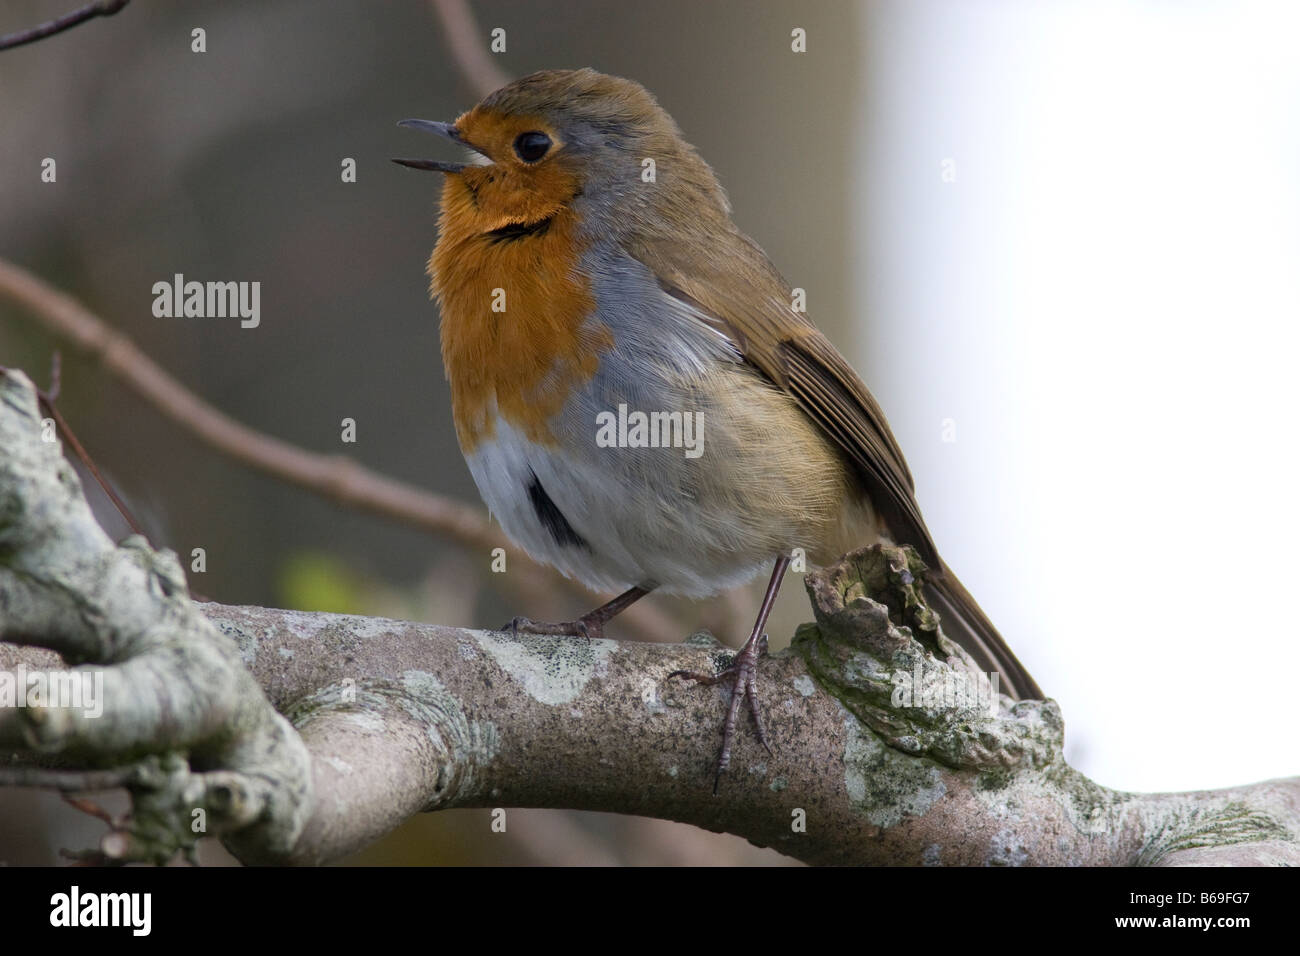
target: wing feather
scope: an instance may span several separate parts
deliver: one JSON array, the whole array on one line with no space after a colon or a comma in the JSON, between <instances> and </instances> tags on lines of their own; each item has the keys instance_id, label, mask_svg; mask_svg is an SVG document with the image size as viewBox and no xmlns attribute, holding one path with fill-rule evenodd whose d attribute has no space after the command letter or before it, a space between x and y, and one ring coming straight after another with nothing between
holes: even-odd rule
<instances>
[{"instance_id":1,"label":"wing feather","mask_svg":"<svg viewBox=\"0 0 1300 956\"><path fill-rule=\"evenodd\" d=\"M653 272L666 293L688 305L705 323L729 336L746 361L794 398L806 414L840 447L859 475L876 509L899 540L913 545L928 565L938 568L938 554L915 499L913 480L901 450L878 403L848 363L803 313L793 311L789 289L766 257L747 239L744 246L750 254L735 274L723 275L692 262L680 261L685 247L665 240L628 250ZM743 295L729 293L740 281L746 286Z\"/></svg>"},{"instance_id":2,"label":"wing feather","mask_svg":"<svg viewBox=\"0 0 1300 956\"><path fill-rule=\"evenodd\" d=\"M739 254L726 258L690 255L690 250L704 245L674 236L630 239L626 251L652 272L665 292L687 305L701 320L728 337L746 361L786 392L843 452L896 541L914 546L930 570L926 596L940 613L945 634L966 648L981 667L998 670L1006 679L1006 690L1018 699L1039 699L1043 693L984 613L939 556L915 498L913 480L901 450L878 403L852 368L805 315L792 309L790 289L759 248L737 231L725 248Z\"/></svg>"}]
</instances>

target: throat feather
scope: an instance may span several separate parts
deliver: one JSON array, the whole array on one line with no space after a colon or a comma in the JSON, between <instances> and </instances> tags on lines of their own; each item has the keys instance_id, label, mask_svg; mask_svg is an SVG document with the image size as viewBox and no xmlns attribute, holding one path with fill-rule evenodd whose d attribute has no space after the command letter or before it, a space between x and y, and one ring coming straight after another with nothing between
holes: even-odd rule
<instances>
[{"instance_id":1,"label":"throat feather","mask_svg":"<svg viewBox=\"0 0 1300 956\"><path fill-rule=\"evenodd\" d=\"M530 442L550 446L557 444L552 423L574 394L596 374L601 356L615 346L611 331L595 316L595 299L589 280L581 271L582 244L577 237L576 216L567 208L530 226L495 230L503 234L484 243L482 231L458 230L446 221L430 262L433 289L441 309L442 355L451 390L457 436L466 455L494 435L498 419L507 423Z\"/></svg>"}]
</instances>

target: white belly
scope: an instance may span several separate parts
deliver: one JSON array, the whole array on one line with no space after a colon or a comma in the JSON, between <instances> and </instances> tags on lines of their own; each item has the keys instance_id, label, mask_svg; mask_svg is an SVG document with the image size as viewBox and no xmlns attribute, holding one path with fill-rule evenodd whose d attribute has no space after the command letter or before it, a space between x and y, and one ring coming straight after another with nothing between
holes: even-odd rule
<instances>
[{"instance_id":1,"label":"white belly","mask_svg":"<svg viewBox=\"0 0 1300 956\"><path fill-rule=\"evenodd\" d=\"M799 546L816 562L843 530L846 495L845 474L815 426L750 373L732 365L721 373L726 382L710 381L701 393L715 397L707 402L676 389L670 401L654 402L655 390L641 391L653 408L697 413L699 445L690 455L685 447L601 447L596 415L609 409L590 391L576 397L555 421L556 445L535 444L499 418L492 438L483 441L466 459L483 498L508 535L534 557L600 591L620 591L636 585L699 598L748 581L781 554Z\"/></svg>"},{"instance_id":2,"label":"white belly","mask_svg":"<svg viewBox=\"0 0 1300 956\"><path fill-rule=\"evenodd\" d=\"M760 542L737 542L735 515L721 519L732 528L722 535L732 540L729 559L718 560L718 535L703 541L700 531L717 525L719 516L701 514L698 503L662 480L675 470L671 468L658 469L660 481L647 474L639 482L626 470L601 459L578 461L574 457L530 442L510 426L498 423L495 438L482 443L466 460L487 507L512 540L532 556L599 592L618 592L636 585L699 598L750 580L772 557ZM548 514L533 486L554 506L556 514Z\"/></svg>"}]
</instances>

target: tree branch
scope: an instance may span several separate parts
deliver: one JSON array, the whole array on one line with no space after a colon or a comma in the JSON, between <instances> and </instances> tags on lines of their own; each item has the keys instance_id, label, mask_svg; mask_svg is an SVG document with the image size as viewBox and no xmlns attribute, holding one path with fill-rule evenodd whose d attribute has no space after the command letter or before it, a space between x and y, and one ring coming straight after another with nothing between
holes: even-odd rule
<instances>
[{"instance_id":1,"label":"tree branch","mask_svg":"<svg viewBox=\"0 0 1300 956\"><path fill-rule=\"evenodd\" d=\"M945 638L915 588L921 566L912 549L872 547L807 577L817 622L801 627L790 650L763 662L760 683L774 755L746 736L716 798L709 787L724 693L666 682L669 671L725 666L729 653L704 635L676 645L527 637L348 616L192 603L174 554L154 551L134 535L115 547L98 528L56 443L42 441L35 389L21 372L0 375L0 641L29 646L0 645L0 687L19 667L50 667L50 648L74 665L66 674L102 676L102 717L51 699L0 710L0 751L19 755L0 782L80 789L70 770L42 778L30 768L42 759L115 769L85 782L124 782L134 809L100 844L108 858L160 860L193 846L197 817L244 862L320 863L358 849L418 811L460 807L569 807L659 816L739 835L812 863L1069 864L1300 863L1300 777L1202 793L1135 795L1102 788L1064 764L1062 720L1055 702L975 701L936 693L975 676L970 658ZM922 676L923 697L899 703L897 674Z\"/></svg>"}]
</instances>

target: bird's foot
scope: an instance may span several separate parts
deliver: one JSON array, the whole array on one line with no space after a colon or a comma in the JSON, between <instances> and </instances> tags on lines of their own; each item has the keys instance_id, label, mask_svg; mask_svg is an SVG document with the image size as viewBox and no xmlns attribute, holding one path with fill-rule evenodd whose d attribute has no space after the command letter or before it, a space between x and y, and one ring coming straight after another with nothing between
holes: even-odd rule
<instances>
[{"instance_id":1,"label":"bird's foot","mask_svg":"<svg viewBox=\"0 0 1300 956\"><path fill-rule=\"evenodd\" d=\"M534 621L526 617L516 617L504 625L500 630L516 635L528 634L532 635L573 636L591 639L603 639L603 622L599 620L591 620L585 616L574 621L554 623Z\"/></svg>"},{"instance_id":2,"label":"bird's foot","mask_svg":"<svg viewBox=\"0 0 1300 956\"><path fill-rule=\"evenodd\" d=\"M732 682L731 698L723 726L722 749L716 766L714 792L717 793L721 775L730 763L737 719L741 704L747 699L756 726L758 738L768 752L772 753L758 701L756 678L759 660L767 653L768 640L765 633L750 639L737 654L731 665L715 675L680 670L670 673L666 679L681 678L709 686L725 682Z\"/></svg>"},{"instance_id":3,"label":"bird's foot","mask_svg":"<svg viewBox=\"0 0 1300 956\"><path fill-rule=\"evenodd\" d=\"M516 617L501 629L513 634L525 634L582 637L595 640L604 638L603 625L650 592L650 588L634 586L597 608L585 614L575 621L556 623L537 622L525 617Z\"/></svg>"}]
</instances>

